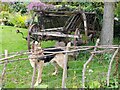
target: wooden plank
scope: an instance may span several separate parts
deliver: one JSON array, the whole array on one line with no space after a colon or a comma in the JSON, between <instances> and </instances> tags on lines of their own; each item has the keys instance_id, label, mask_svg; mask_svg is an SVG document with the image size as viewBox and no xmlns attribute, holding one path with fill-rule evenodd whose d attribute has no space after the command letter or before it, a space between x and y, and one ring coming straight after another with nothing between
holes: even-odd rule
<instances>
[{"instance_id":1,"label":"wooden plank","mask_svg":"<svg viewBox=\"0 0 120 90\"><path fill-rule=\"evenodd\" d=\"M72 35L64 34L60 32L39 32L35 33L31 33L37 35L42 35L43 36L44 35L49 36L62 37L77 38L79 38L79 36L77 35Z\"/></svg>"},{"instance_id":2,"label":"wooden plank","mask_svg":"<svg viewBox=\"0 0 120 90\"><path fill-rule=\"evenodd\" d=\"M25 53L21 53L14 55L8 57L2 58L1 57L0 61L6 60L17 57L18 56L29 54L32 52L27 52Z\"/></svg>"},{"instance_id":3,"label":"wooden plank","mask_svg":"<svg viewBox=\"0 0 120 90\"><path fill-rule=\"evenodd\" d=\"M59 15L51 14L48 14L44 16L48 16L57 17L68 17L70 15L61 15L63 14Z\"/></svg>"},{"instance_id":4,"label":"wooden plank","mask_svg":"<svg viewBox=\"0 0 120 90\"><path fill-rule=\"evenodd\" d=\"M95 12L90 12L78 11L44 11L44 14L54 14L58 15L56 14L61 15L73 15L78 13L82 14L80 13L91 14L95 14ZM41 12L41 10L33 10L36 12Z\"/></svg>"},{"instance_id":5,"label":"wooden plank","mask_svg":"<svg viewBox=\"0 0 120 90\"><path fill-rule=\"evenodd\" d=\"M77 16L78 15L74 15L71 20L70 22L66 22L69 24L65 27L64 27L67 31L68 29L71 25L73 21Z\"/></svg>"},{"instance_id":6,"label":"wooden plank","mask_svg":"<svg viewBox=\"0 0 120 90\"><path fill-rule=\"evenodd\" d=\"M81 11L73 11L75 12L67 11L56 11L58 12L54 11L44 11L45 14L50 14L63 15L70 15L68 16L75 14L83 12Z\"/></svg>"},{"instance_id":7,"label":"wooden plank","mask_svg":"<svg viewBox=\"0 0 120 90\"><path fill-rule=\"evenodd\" d=\"M55 28L43 29L40 31L52 31L63 30L63 27L57 27L59 28Z\"/></svg>"},{"instance_id":8,"label":"wooden plank","mask_svg":"<svg viewBox=\"0 0 120 90\"><path fill-rule=\"evenodd\" d=\"M87 25L87 19L85 13L82 13L83 18L84 22L84 27L86 39L85 42L88 43L88 40L87 42L88 38L88 34Z\"/></svg>"},{"instance_id":9,"label":"wooden plank","mask_svg":"<svg viewBox=\"0 0 120 90\"><path fill-rule=\"evenodd\" d=\"M113 50L114 49L110 49L106 50L101 50L93 52L90 53L92 54L99 54L108 52L112 52Z\"/></svg>"}]
</instances>

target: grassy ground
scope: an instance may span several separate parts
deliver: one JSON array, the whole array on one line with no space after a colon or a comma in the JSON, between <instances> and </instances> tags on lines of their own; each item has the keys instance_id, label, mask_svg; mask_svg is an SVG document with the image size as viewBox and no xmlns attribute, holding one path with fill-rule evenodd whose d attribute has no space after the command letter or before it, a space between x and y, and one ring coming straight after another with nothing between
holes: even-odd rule
<instances>
[{"instance_id":1,"label":"grassy ground","mask_svg":"<svg viewBox=\"0 0 120 90\"><path fill-rule=\"evenodd\" d=\"M17 51L26 50L27 48L27 44L25 40L23 39L21 35L16 33L16 31L17 29L21 30L26 34L27 34L27 30L25 29L17 28L13 27L9 26L3 26L5 27L0 26L1 30L0 28L0 34L1 32L0 37L2 37L2 43L0 43L2 48L2 54L6 48L6 50L9 50L9 52L13 52Z\"/></svg>"},{"instance_id":2,"label":"grassy ground","mask_svg":"<svg viewBox=\"0 0 120 90\"><path fill-rule=\"evenodd\" d=\"M11 88L29 88L31 84L32 70L32 68L28 60L24 60L26 61L22 61L11 63L10 62L7 66L7 71L4 82L4 87ZM109 54L106 54L106 56L104 58L103 55L99 55L99 56L94 58L94 59L89 65L87 68L86 75L86 87L96 88L101 87L107 87L105 86L106 82L106 74L108 66L109 60ZM17 34L16 31L18 29L22 31L26 36L27 34L27 29L18 28L7 26L0 26L0 38L2 38L0 42L1 49L1 53L4 53L5 48L6 49L10 52L14 52L23 50L27 50L27 44L26 40L23 39L20 34ZM69 59L68 66L69 66L68 73L67 83L66 84L68 88L81 88L82 86L81 82L82 78L82 71L83 65L89 57L90 56L89 52L81 52L76 61L72 58ZM44 67L44 68L42 76L43 79L42 84L35 88L42 88L46 87L53 88L59 88L61 87L62 77L62 70L60 67L59 73L57 76L53 76L51 75L54 70L54 67L50 64L49 64ZM118 80L116 75L109 80L114 84L111 84L111 86L116 87L118 86ZM55 42L53 41L50 41L46 42L42 42L42 46L45 47L49 46L53 46ZM0 74L2 71L2 65L0 65ZM102 61L98 61L98 57L102 57L101 60ZM24 56L22 57L26 57L28 56ZM115 68L114 66L113 69Z\"/></svg>"}]
</instances>

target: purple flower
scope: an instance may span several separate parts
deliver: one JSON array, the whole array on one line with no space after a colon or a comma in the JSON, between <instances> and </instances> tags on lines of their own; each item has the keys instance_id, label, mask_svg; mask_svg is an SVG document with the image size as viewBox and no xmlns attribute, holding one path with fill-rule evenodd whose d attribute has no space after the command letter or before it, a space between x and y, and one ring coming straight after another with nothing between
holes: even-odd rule
<instances>
[{"instance_id":1,"label":"purple flower","mask_svg":"<svg viewBox=\"0 0 120 90\"><path fill-rule=\"evenodd\" d=\"M50 4L46 4L41 2L32 2L27 6L28 10L28 11L36 9L37 10L43 10L50 9L54 8L54 6Z\"/></svg>"}]
</instances>

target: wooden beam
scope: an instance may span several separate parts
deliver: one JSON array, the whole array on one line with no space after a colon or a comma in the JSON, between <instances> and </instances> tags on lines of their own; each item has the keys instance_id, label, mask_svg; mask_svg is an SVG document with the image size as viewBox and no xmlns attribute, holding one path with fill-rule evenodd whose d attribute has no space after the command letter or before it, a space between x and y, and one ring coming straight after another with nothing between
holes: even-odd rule
<instances>
[{"instance_id":1,"label":"wooden beam","mask_svg":"<svg viewBox=\"0 0 120 90\"><path fill-rule=\"evenodd\" d=\"M79 36L77 35L72 35L64 34L60 32L39 32L35 33L31 33L37 35L42 35L43 36L44 35L49 36L62 37L77 38L79 38Z\"/></svg>"},{"instance_id":2,"label":"wooden beam","mask_svg":"<svg viewBox=\"0 0 120 90\"><path fill-rule=\"evenodd\" d=\"M59 28L55 28L43 29L40 31L52 31L63 30L63 27L57 27Z\"/></svg>"},{"instance_id":3,"label":"wooden beam","mask_svg":"<svg viewBox=\"0 0 120 90\"><path fill-rule=\"evenodd\" d=\"M90 14L95 14L95 12L90 12L78 11L47 11L43 10L45 11L37 10L33 10L36 12L44 12L45 15L50 14L54 14L58 15L56 14L61 15L72 15L80 13L81 15L81 13Z\"/></svg>"},{"instance_id":4,"label":"wooden beam","mask_svg":"<svg viewBox=\"0 0 120 90\"><path fill-rule=\"evenodd\" d=\"M84 27L86 39L85 42L88 43L88 40L87 42L88 38L88 34L87 25L87 19L85 13L82 13L83 18L84 22Z\"/></svg>"},{"instance_id":5,"label":"wooden beam","mask_svg":"<svg viewBox=\"0 0 120 90\"><path fill-rule=\"evenodd\" d=\"M66 84L65 81L66 83L67 73L67 65L68 59L68 55L67 51L69 51L69 47L66 47L66 51L64 61L64 66L63 70L62 83L62 88L66 88Z\"/></svg>"}]
</instances>

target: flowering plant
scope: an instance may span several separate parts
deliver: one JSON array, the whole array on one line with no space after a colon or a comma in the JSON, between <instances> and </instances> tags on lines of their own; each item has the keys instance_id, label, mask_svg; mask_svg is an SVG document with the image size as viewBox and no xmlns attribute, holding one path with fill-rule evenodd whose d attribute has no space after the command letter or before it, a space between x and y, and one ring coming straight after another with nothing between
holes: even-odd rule
<instances>
[{"instance_id":1,"label":"flowering plant","mask_svg":"<svg viewBox=\"0 0 120 90\"><path fill-rule=\"evenodd\" d=\"M55 7L51 4L47 4L40 2L32 2L27 6L28 10L28 11L33 10L40 10L53 9Z\"/></svg>"}]
</instances>

